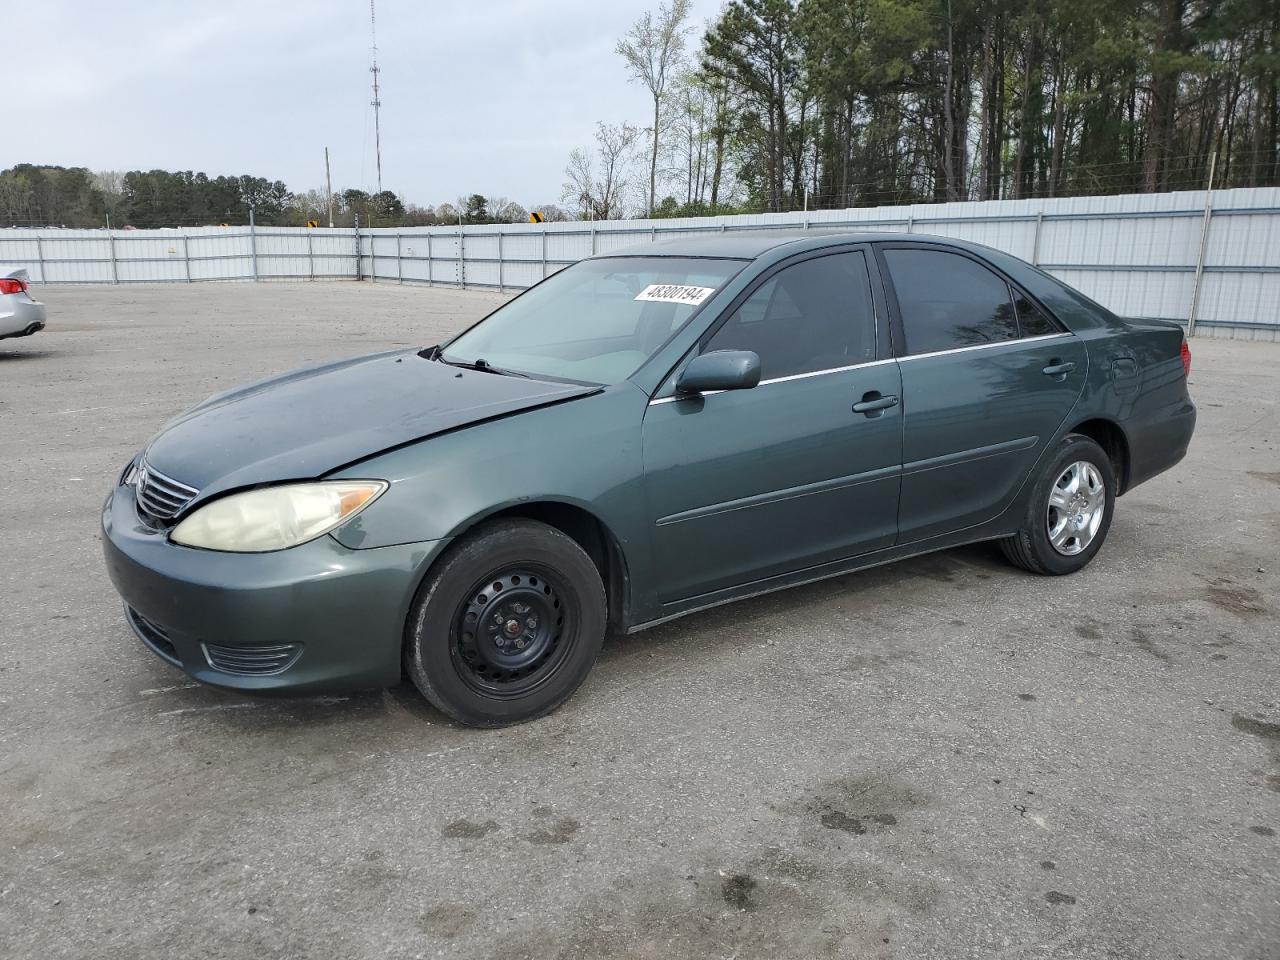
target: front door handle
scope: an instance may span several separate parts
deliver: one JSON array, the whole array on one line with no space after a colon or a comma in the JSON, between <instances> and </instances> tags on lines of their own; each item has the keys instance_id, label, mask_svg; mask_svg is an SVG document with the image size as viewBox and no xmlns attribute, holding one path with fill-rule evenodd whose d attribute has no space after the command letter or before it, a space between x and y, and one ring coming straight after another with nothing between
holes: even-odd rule
<instances>
[{"instance_id":1,"label":"front door handle","mask_svg":"<svg viewBox=\"0 0 1280 960\"><path fill-rule=\"evenodd\" d=\"M893 395L883 396L877 391L871 391L863 395L862 400L853 404L852 408L853 412L862 413L870 417L876 417L882 415L882 411L896 406L899 402L899 398Z\"/></svg>"},{"instance_id":2,"label":"front door handle","mask_svg":"<svg viewBox=\"0 0 1280 960\"><path fill-rule=\"evenodd\" d=\"M1048 376L1062 377L1071 372L1075 369L1075 363L1070 361L1060 362L1055 358L1049 365L1043 368L1042 373Z\"/></svg>"}]
</instances>

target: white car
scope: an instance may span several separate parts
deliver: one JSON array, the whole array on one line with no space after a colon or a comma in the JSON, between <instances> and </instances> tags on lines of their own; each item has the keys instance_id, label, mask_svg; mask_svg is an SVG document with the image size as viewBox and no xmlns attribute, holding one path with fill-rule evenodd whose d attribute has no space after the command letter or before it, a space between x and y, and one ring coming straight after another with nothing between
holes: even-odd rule
<instances>
[{"instance_id":1,"label":"white car","mask_svg":"<svg viewBox=\"0 0 1280 960\"><path fill-rule=\"evenodd\" d=\"M28 293L28 272L24 269L18 269L0 278L0 340L15 337L29 336L44 328L46 320L46 309L44 304L33 300Z\"/></svg>"}]
</instances>

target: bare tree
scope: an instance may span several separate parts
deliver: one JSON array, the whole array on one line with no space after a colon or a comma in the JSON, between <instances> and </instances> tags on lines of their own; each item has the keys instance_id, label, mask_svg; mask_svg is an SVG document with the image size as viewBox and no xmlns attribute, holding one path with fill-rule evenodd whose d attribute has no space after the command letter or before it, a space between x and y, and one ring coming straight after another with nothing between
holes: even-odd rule
<instances>
[{"instance_id":1,"label":"bare tree","mask_svg":"<svg viewBox=\"0 0 1280 960\"><path fill-rule=\"evenodd\" d=\"M488 207L489 215L495 222L508 223L519 223L527 221L530 213L524 206L505 197L500 196L489 199Z\"/></svg>"},{"instance_id":2,"label":"bare tree","mask_svg":"<svg viewBox=\"0 0 1280 960\"><path fill-rule=\"evenodd\" d=\"M638 133L634 126L626 123L612 125L601 122L597 124L596 138L597 146L594 154L583 148L577 148L572 151L565 171L566 179L561 199L577 209L582 219L611 219L623 216L624 194L630 180L631 162Z\"/></svg>"},{"instance_id":3,"label":"bare tree","mask_svg":"<svg viewBox=\"0 0 1280 960\"><path fill-rule=\"evenodd\" d=\"M671 0L660 6L656 16L649 11L634 23L617 45L616 52L626 60L633 79L642 82L652 95L653 103L648 200L648 211L651 216L655 208L657 168L661 127L661 106L669 78L682 64L691 0Z\"/></svg>"}]
</instances>

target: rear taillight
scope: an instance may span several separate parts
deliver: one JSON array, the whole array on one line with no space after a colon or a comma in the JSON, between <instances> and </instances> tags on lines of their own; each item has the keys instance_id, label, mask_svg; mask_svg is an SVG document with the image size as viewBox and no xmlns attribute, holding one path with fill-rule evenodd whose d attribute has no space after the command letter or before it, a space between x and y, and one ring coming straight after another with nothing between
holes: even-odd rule
<instances>
[{"instance_id":1,"label":"rear taillight","mask_svg":"<svg viewBox=\"0 0 1280 960\"><path fill-rule=\"evenodd\" d=\"M25 293L28 289L28 285L26 281L15 278L0 278L0 295L9 294Z\"/></svg>"},{"instance_id":2,"label":"rear taillight","mask_svg":"<svg viewBox=\"0 0 1280 960\"><path fill-rule=\"evenodd\" d=\"M1191 365L1191 354L1188 342L1184 339L1181 345L1180 355L1184 368L1185 375L1189 376Z\"/></svg>"}]
</instances>

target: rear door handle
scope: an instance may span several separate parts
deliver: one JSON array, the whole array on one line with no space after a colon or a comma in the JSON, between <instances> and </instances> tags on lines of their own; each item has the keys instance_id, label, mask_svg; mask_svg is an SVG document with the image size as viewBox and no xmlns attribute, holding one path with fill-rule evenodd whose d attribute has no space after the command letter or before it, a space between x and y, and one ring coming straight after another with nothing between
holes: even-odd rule
<instances>
[{"instance_id":1,"label":"rear door handle","mask_svg":"<svg viewBox=\"0 0 1280 960\"><path fill-rule=\"evenodd\" d=\"M1070 361L1064 362L1059 362L1055 359L1051 364L1043 368L1042 373L1048 376L1063 376L1071 372L1075 369L1075 363Z\"/></svg>"},{"instance_id":2,"label":"rear door handle","mask_svg":"<svg viewBox=\"0 0 1280 960\"><path fill-rule=\"evenodd\" d=\"M853 404L852 408L853 412L863 413L870 417L879 416L883 410L896 406L899 402L899 398L893 395L883 396L876 391L865 393L862 400Z\"/></svg>"}]
</instances>

